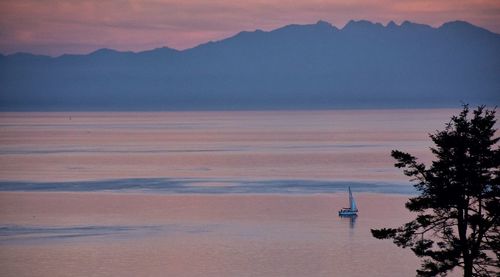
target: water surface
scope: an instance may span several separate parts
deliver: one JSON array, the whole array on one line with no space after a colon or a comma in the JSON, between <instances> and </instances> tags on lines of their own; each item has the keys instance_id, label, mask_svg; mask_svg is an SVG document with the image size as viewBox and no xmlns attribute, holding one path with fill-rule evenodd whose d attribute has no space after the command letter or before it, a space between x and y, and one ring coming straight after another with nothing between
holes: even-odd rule
<instances>
[{"instance_id":1,"label":"water surface","mask_svg":"<svg viewBox=\"0 0 500 277\"><path fill-rule=\"evenodd\" d=\"M274 194L205 195L105 193L3 192L0 196L0 270L3 276L293 276L412 276L419 263L409 250L401 250L388 241L381 241L371 238L370 228L399 225L410 217L403 207L405 196L373 194L356 194L361 213L355 220L337 217L336 211L347 204L347 194L288 195Z\"/></svg>"},{"instance_id":2,"label":"water surface","mask_svg":"<svg viewBox=\"0 0 500 277\"><path fill-rule=\"evenodd\" d=\"M61 190L67 190L76 182L87 182L88 187L97 187L100 180L106 190L111 181L128 185L132 188L146 189L156 182L167 184L182 183L195 187L227 187L229 192L237 192L236 186L253 187L242 192L256 192L255 185L285 187L282 192L291 192L285 184L293 183L294 189L305 191L309 185L317 188L319 184L331 183L333 187L356 182L361 190L375 184L387 186L383 191L399 193L398 188L389 189L388 185L402 185L408 187L407 178L394 168L390 150L399 149L413 153L425 161L430 161L430 141L427 134L442 128L453 111L436 109L432 110L362 110L316 111L230 112L86 113L0 113L0 190L16 188L30 189L30 185L37 183L50 184L61 184Z\"/></svg>"},{"instance_id":3,"label":"water surface","mask_svg":"<svg viewBox=\"0 0 500 277\"><path fill-rule=\"evenodd\" d=\"M379 110L232 112L84 113L0 113L0 276L413 276L419 261L407 250L399 249L390 242L372 239L370 228L395 227L411 219L403 204L414 191L409 182L394 165L389 153L393 149L407 150L427 162L431 159L427 134L443 128L453 110ZM352 186L361 213L356 219L338 218L337 211L347 205L346 186Z\"/></svg>"}]
</instances>

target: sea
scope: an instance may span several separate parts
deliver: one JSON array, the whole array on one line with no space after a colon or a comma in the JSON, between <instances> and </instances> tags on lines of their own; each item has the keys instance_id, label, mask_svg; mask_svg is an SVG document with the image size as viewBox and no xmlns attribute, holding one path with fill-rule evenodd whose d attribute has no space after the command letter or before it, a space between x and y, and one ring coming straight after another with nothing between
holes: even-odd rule
<instances>
[{"instance_id":1,"label":"sea","mask_svg":"<svg viewBox=\"0 0 500 277\"><path fill-rule=\"evenodd\" d=\"M398 248L390 242L374 239L369 230L373 228L396 227L410 220L414 216L404 209L404 203L417 193L408 177L395 167L390 152L395 149L411 153L428 165L432 160L430 134L442 129L458 109L395 109L373 110L274 111L81 112L0 112L0 276L414 276L420 262L409 250ZM352 190L360 211L356 218L339 218L336 211L348 205L347 188Z\"/></svg>"}]
</instances>

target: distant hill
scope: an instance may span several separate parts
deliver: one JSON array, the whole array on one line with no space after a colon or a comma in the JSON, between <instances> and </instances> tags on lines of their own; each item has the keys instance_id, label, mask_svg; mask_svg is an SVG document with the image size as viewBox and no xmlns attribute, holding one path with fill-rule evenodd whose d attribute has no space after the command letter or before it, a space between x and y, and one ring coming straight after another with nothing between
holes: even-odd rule
<instances>
[{"instance_id":1,"label":"distant hill","mask_svg":"<svg viewBox=\"0 0 500 277\"><path fill-rule=\"evenodd\" d=\"M102 49L86 55L64 55L55 58L21 53L10 55L0 55L0 110L31 110L72 109L90 110L125 109L149 110L164 109L226 109L321 108L438 107L456 106L462 103L500 105L500 35L462 21L448 22L437 28L406 21L400 25L391 22L386 26L365 21L351 21L341 30L323 20L311 25L290 25L271 31L241 32L234 36L220 41L206 43L183 51L167 48L162 48L136 53Z\"/></svg>"}]
</instances>

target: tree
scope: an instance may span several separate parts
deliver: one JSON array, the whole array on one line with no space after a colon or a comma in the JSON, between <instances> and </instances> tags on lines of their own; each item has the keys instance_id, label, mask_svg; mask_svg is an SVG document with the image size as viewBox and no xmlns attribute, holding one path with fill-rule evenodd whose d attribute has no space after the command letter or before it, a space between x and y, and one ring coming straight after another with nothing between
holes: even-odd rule
<instances>
[{"instance_id":1,"label":"tree","mask_svg":"<svg viewBox=\"0 0 500 277\"><path fill-rule=\"evenodd\" d=\"M417 214L416 219L398 228L371 229L372 235L379 239L392 239L397 246L411 249L422 261L421 267L417 272L417 276L443 276L456 267L463 267L463 276L500 276L499 254L500 250L500 156L499 137L495 137L495 110L489 110L481 105L469 115L469 107L464 105L463 110L458 116L454 116L443 131L439 131L429 136L435 145L431 150L435 157L430 167L418 162L414 156L397 150L392 151L392 157L396 159L395 167L403 169L404 174L410 177L419 195L410 199L406 204L407 209Z\"/></svg>"}]
</instances>

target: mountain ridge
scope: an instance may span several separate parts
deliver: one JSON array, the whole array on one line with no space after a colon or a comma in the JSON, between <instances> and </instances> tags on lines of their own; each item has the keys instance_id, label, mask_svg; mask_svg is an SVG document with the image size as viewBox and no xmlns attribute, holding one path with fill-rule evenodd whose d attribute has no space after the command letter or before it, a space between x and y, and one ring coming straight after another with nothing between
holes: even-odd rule
<instances>
[{"instance_id":1,"label":"mountain ridge","mask_svg":"<svg viewBox=\"0 0 500 277\"><path fill-rule=\"evenodd\" d=\"M166 47L137 52L99 49L88 54L64 55L53 57L20 53L0 56L0 109L175 109L246 109L279 108L398 107L458 106L461 102L500 105L500 35L463 21L448 22L436 28L427 25L405 21L398 25L392 21L384 25L364 20L352 20L340 29L325 21L320 20L316 23L303 25L293 24L269 31L244 31L223 40L208 42L189 49L179 50Z\"/></svg>"},{"instance_id":2,"label":"mountain ridge","mask_svg":"<svg viewBox=\"0 0 500 277\"><path fill-rule=\"evenodd\" d=\"M347 25L354 24L364 24L368 23L371 25L380 26L384 28L392 28L396 27L398 28L411 26L415 27L416 26L423 28L437 30L457 25L471 27L483 31L483 32L499 36L500 34L491 31L487 29L462 20L456 20L445 22L436 28L426 24L417 23L405 20L399 25L392 20L388 22L385 26L381 23L377 23L367 20L350 20L340 29L327 21L320 19L316 23L310 24L290 24L268 31L264 31L260 29L256 29L252 31L241 31L229 37L214 41L212 40L200 44L186 49L180 50L166 46L137 51L132 51L128 50L124 51L108 48L99 48L88 53L70 54L63 54L56 56L52 56L40 54L35 54L27 52L18 52L10 54L0 53L0 56L7 57L17 55L30 55L42 57L58 58L62 56L84 56L94 54L97 52L105 51L123 53L127 53L140 54L146 52L165 50L170 50L178 52L186 51L207 44L213 43L230 39L241 34L254 33L270 33L289 28L297 27L302 28L312 26L327 26L336 31L343 31Z\"/></svg>"}]
</instances>

